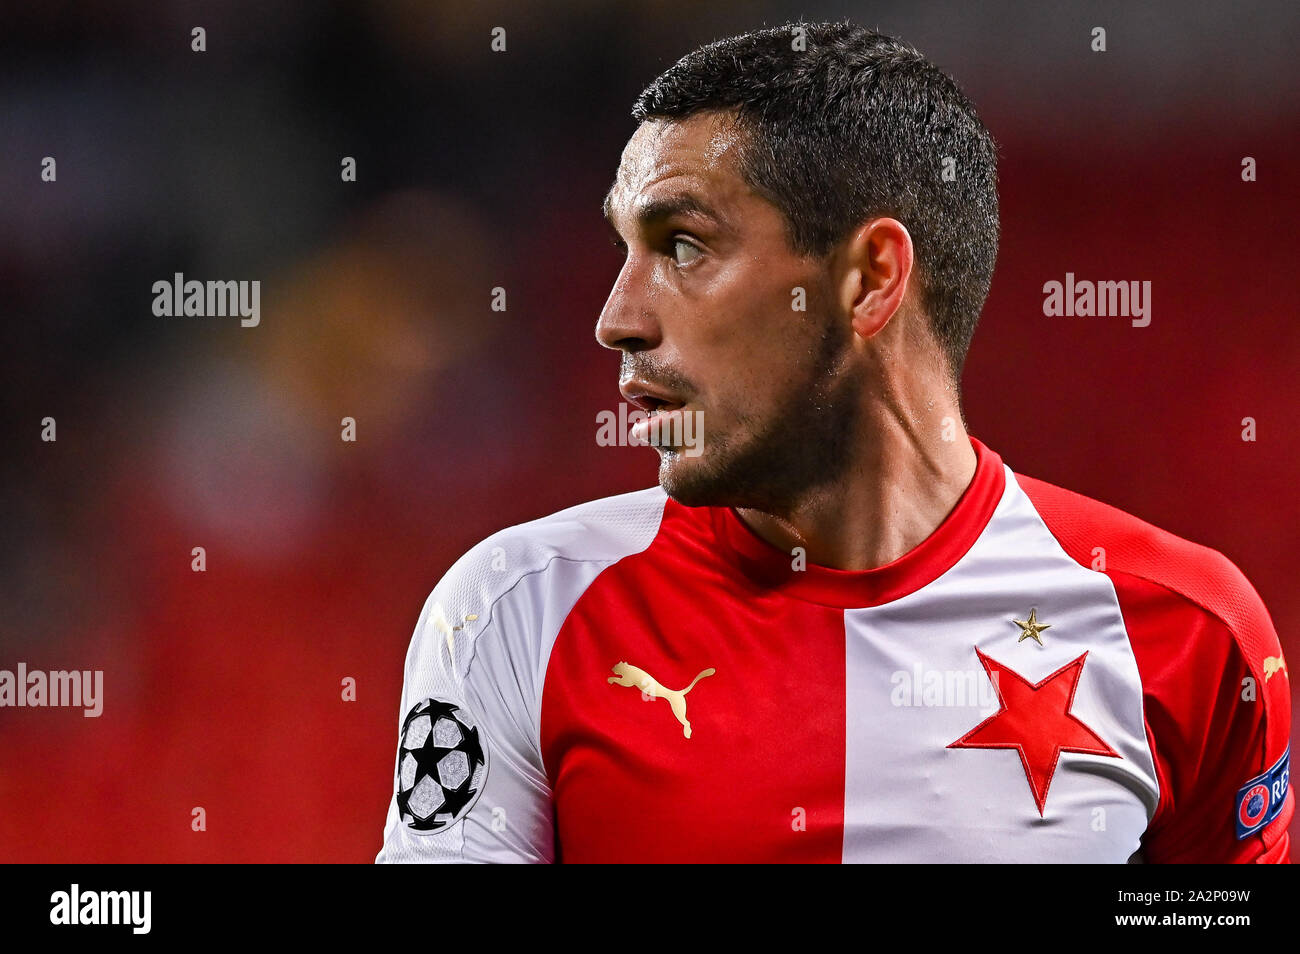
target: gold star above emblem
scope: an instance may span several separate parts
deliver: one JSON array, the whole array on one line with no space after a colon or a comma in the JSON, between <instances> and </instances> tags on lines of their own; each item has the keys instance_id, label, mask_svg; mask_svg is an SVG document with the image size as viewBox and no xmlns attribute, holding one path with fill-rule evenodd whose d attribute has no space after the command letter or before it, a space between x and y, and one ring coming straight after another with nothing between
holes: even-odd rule
<instances>
[{"instance_id":1,"label":"gold star above emblem","mask_svg":"<svg viewBox=\"0 0 1300 954\"><path fill-rule=\"evenodd\" d=\"M1050 628L1051 624L1041 624L1036 620L1036 607L1031 609L1031 613L1026 621L1014 620L1012 621L1021 628L1022 632L1017 642L1022 641L1026 638L1032 638L1041 646L1043 645L1040 633Z\"/></svg>"}]
</instances>

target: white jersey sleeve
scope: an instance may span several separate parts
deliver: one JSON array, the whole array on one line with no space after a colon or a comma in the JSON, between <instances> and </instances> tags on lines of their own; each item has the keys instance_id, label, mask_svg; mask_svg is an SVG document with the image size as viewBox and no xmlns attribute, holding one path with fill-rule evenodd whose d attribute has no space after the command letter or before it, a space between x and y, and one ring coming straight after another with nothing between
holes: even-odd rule
<instances>
[{"instance_id":1,"label":"white jersey sleeve","mask_svg":"<svg viewBox=\"0 0 1300 954\"><path fill-rule=\"evenodd\" d=\"M451 567L425 603L406 657L392 798L377 863L432 862L500 862L545 863L555 861L554 821L550 787L541 752L540 725L542 690L552 645L571 609L596 576L613 562L648 545L654 537L666 498L658 488L584 505L502 531L476 545Z\"/></svg>"},{"instance_id":2,"label":"white jersey sleeve","mask_svg":"<svg viewBox=\"0 0 1300 954\"><path fill-rule=\"evenodd\" d=\"M536 612L520 573L509 573L506 547L490 538L461 557L432 592L421 613L406 658L393 793L378 862L547 862L552 860L552 821L548 787L535 732L540 686L537 671L511 650L526 652L536 627Z\"/></svg>"}]
</instances>

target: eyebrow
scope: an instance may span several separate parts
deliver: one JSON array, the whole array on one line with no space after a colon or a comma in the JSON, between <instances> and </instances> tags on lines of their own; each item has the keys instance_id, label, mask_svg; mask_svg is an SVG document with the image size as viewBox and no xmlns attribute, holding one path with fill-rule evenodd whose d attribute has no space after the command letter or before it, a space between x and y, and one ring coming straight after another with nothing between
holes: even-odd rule
<instances>
[{"instance_id":1,"label":"eyebrow","mask_svg":"<svg viewBox=\"0 0 1300 954\"><path fill-rule=\"evenodd\" d=\"M725 228L730 228L728 221L713 207L692 193L683 192L652 199L638 206L635 215L638 224L643 228L676 215L693 216L706 218ZM614 189L612 185L602 201L602 212L607 222L617 230L613 220L611 198Z\"/></svg>"}]
</instances>

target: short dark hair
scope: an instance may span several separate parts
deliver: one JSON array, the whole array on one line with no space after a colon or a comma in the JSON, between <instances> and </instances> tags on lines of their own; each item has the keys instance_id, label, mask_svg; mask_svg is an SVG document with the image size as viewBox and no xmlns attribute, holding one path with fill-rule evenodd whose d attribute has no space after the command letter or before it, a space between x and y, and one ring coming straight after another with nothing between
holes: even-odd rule
<instances>
[{"instance_id":1,"label":"short dark hair","mask_svg":"<svg viewBox=\"0 0 1300 954\"><path fill-rule=\"evenodd\" d=\"M687 54L651 83L636 99L631 115L638 121L686 118L699 112L729 111L744 135L737 151L738 171L749 186L777 207L786 218L791 247L799 254L823 257L857 225L880 215L899 219L913 238L922 305L957 381L992 279L999 236L996 143L957 84L907 43L845 22L791 23L718 40ZM944 182L943 170L950 157L955 176ZM802 30L804 50L795 42Z\"/></svg>"}]
</instances>

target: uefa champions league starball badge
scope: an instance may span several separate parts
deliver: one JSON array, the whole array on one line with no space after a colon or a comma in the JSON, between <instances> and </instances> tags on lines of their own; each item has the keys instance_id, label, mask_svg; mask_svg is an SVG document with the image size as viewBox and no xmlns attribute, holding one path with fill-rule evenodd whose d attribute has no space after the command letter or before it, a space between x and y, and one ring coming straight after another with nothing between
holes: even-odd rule
<instances>
[{"instance_id":1,"label":"uefa champions league starball badge","mask_svg":"<svg viewBox=\"0 0 1300 954\"><path fill-rule=\"evenodd\" d=\"M488 769L487 753L474 718L464 707L429 697L417 705L405 717L399 743L397 805L402 819L410 830L420 833L433 833L448 829L466 816L481 793Z\"/></svg>"}]
</instances>

